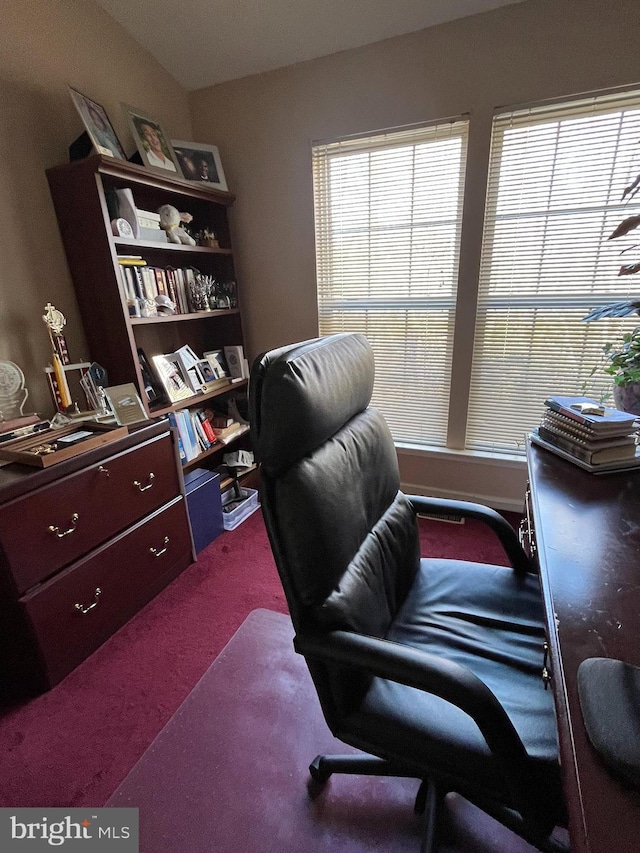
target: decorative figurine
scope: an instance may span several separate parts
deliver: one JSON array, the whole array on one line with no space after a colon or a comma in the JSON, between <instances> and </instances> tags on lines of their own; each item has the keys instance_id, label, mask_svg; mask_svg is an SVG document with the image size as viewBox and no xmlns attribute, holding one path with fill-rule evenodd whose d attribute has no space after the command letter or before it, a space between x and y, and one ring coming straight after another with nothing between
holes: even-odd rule
<instances>
[{"instance_id":1,"label":"decorative figurine","mask_svg":"<svg viewBox=\"0 0 640 853\"><path fill-rule=\"evenodd\" d=\"M182 243L188 245L195 246L196 242L180 225L181 222L188 223L192 221L193 217L188 213L178 211L174 206L166 204L161 206L157 211L160 216L160 226L166 233L168 242L178 244Z\"/></svg>"}]
</instances>

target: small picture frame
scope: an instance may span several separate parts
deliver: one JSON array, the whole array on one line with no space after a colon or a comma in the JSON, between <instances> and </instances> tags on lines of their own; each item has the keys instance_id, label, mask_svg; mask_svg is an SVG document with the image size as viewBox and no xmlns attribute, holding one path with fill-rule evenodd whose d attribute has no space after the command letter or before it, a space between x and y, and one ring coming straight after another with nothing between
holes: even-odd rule
<instances>
[{"instance_id":1,"label":"small picture frame","mask_svg":"<svg viewBox=\"0 0 640 853\"><path fill-rule=\"evenodd\" d=\"M180 165L183 176L186 180L198 182L206 182L211 186L224 191L228 191L227 184L217 146L199 143L177 140L172 140L172 144Z\"/></svg>"},{"instance_id":2,"label":"small picture frame","mask_svg":"<svg viewBox=\"0 0 640 853\"><path fill-rule=\"evenodd\" d=\"M210 363L207 359L202 359L197 362L197 368L202 376L203 383L209 383L214 381L219 378L215 373Z\"/></svg>"},{"instance_id":3,"label":"small picture frame","mask_svg":"<svg viewBox=\"0 0 640 853\"><path fill-rule=\"evenodd\" d=\"M224 378L229 376L229 369L222 349L206 352L204 354L213 371L216 379Z\"/></svg>"},{"instance_id":4,"label":"small picture frame","mask_svg":"<svg viewBox=\"0 0 640 853\"><path fill-rule=\"evenodd\" d=\"M93 146L98 153L120 159L127 160L126 156L108 117L103 107L78 91L69 86L69 93L82 121Z\"/></svg>"},{"instance_id":5,"label":"small picture frame","mask_svg":"<svg viewBox=\"0 0 640 853\"><path fill-rule=\"evenodd\" d=\"M146 115L146 113L131 106L124 104L124 108L135 143L144 165L157 172L167 173L183 177L179 164L169 138L158 121Z\"/></svg>"}]
</instances>

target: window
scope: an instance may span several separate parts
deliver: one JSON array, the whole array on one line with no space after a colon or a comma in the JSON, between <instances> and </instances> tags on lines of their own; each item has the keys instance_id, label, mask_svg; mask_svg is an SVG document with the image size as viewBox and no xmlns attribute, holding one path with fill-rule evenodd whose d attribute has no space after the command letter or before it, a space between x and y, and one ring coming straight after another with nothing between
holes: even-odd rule
<instances>
[{"instance_id":1,"label":"window","mask_svg":"<svg viewBox=\"0 0 640 853\"><path fill-rule=\"evenodd\" d=\"M631 277L618 277L624 240L607 243L607 238L622 219L640 212L640 195L622 204L623 191L640 169L640 92L591 97L562 104L498 114L494 120L488 183L466 440L466 448L511 451L521 448L526 433L539 422L545 398L551 394L579 394L586 380L589 396L610 390L609 377L588 379L592 368L600 361L602 346L639 321L615 319L582 324L581 319L589 309L612 301L628 299L638 286Z\"/></svg>"},{"instance_id":2,"label":"window","mask_svg":"<svg viewBox=\"0 0 640 853\"><path fill-rule=\"evenodd\" d=\"M395 438L443 446L446 438L467 141L468 121L462 118L424 127L412 127L377 135L313 144L313 155L319 323L320 335L346 331L365 333L373 348L377 365L373 403L381 408Z\"/></svg>"}]
</instances>

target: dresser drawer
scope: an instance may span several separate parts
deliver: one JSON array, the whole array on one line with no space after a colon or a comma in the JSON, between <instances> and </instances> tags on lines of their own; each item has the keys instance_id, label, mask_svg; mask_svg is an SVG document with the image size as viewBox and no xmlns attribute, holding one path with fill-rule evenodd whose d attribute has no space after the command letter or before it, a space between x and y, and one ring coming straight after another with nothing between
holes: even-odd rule
<instances>
[{"instance_id":1,"label":"dresser drawer","mask_svg":"<svg viewBox=\"0 0 640 853\"><path fill-rule=\"evenodd\" d=\"M42 586L23 597L20 602L27 616L44 662L47 682L50 686L56 683L98 647L179 572L192 562L191 541L184 500L180 497L91 555L69 567Z\"/></svg>"},{"instance_id":2,"label":"dresser drawer","mask_svg":"<svg viewBox=\"0 0 640 853\"><path fill-rule=\"evenodd\" d=\"M111 537L166 503L180 493L180 488L172 441L169 433L165 433L136 447L120 453L7 504L0 508L0 541L19 594L86 554Z\"/></svg>"}]
</instances>

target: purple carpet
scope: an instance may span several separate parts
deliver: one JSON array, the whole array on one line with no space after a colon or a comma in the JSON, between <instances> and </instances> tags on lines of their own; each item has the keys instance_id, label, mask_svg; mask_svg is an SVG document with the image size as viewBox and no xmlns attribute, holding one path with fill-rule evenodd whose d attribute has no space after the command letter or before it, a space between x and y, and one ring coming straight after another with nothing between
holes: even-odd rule
<instances>
[{"instance_id":1,"label":"purple carpet","mask_svg":"<svg viewBox=\"0 0 640 853\"><path fill-rule=\"evenodd\" d=\"M108 801L107 805L140 808L140 853L300 853L405 853L419 850L421 823L411 810L418 785L416 780L347 776L334 776L316 800L307 795L308 763L319 751L352 752L329 735L304 660L293 652L291 623L287 616L265 610L252 612L156 739ZM451 796L446 803L451 825L451 844L440 847L441 853L489 853L532 853L532 848L461 799Z\"/></svg>"}]
</instances>

